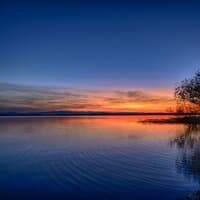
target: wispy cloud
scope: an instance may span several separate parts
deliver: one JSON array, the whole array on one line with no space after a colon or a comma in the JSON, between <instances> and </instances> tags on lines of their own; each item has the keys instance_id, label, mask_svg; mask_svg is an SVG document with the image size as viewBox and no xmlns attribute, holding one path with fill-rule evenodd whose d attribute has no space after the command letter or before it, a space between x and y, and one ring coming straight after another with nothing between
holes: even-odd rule
<instances>
[{"instance_id":1,"label":"wispy cloud","mask_svg":"<svg viewBox=\"0 0 200 200\"><path fill-rule=\"evenodd\" d=\"M133 90L124 91L118 90L102 91L104 90L84 90L74 88L60 87L49 87L29 86L10 84L0 84L0 111L38 111L61 110L90 111L156 111L165 111L167 107L174 104L173 98L169 95L161 95L143 91Z\"/></svg>"}]
</instances>

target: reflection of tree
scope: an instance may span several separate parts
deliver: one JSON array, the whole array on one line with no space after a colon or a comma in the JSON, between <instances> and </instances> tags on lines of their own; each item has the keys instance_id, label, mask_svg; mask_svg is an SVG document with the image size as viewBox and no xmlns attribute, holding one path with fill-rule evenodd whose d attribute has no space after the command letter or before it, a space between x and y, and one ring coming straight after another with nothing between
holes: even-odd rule
<instances>
[{"instance_id":1,"label":"reflection of tree","mask_svg":"<svg viewBox=\"0 0 200 200\"><path fill-rule=\"evenodd\" d=\"M171 144L177 146L180 151L177 160L176 164L178 171L185 174L187 177L191 177L191 176L195 179L200 182L200 124L187 124L185 128L184 132L180 134L173 139L171 140Z\"/></svg>"}]
</instances>

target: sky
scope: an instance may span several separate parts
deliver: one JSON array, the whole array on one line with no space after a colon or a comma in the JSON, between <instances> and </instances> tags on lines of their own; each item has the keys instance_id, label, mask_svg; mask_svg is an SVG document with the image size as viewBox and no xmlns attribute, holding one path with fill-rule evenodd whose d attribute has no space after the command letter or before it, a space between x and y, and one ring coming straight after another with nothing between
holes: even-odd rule
<instances>
[{"instance_id":1,"label":"sky","mask_svg":"<svg viewBox=\"0 0 200 200\"><path fill-rule=\"evenodd\" d=\"M87 1L36 1L17 1L1 0L0 6L0 111L58 110L133 111L165 111L174 104L173 95L173 88L183 79L191 76L199 68L200 60L200 3L196 1L117 1L105 0Z\"/></svg>"}]
</instances>

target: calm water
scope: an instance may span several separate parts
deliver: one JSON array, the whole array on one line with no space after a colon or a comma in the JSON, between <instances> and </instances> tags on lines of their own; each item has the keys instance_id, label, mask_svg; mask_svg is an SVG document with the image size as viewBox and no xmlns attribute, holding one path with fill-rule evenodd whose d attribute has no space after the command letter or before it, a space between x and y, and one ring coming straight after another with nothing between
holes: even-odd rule
<instances>
[{"instance_id":1,"label":"calm water","mask_svg":"<svg viewBox=\"0 0 200 200\"><path fill-rule=\"evenodd\" d=\"M180 124L161 124L141 123L137 121L156 117L115 117L117 116L107 117L102 117L16 117L0 118L0 199L141 199L175 199L183 197L199 188L200 178L200 134L199 127L190 127Z\"/></svg>"}]
</instances>

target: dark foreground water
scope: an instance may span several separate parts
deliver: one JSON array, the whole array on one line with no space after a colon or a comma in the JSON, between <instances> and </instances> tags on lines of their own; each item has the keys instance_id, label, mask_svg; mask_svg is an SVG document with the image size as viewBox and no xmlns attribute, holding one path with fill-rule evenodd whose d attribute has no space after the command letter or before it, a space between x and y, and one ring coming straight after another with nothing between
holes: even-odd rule
<instances>
[{"instance_id":1,"label":"dark foreground water","mask_svg":"<svg viewBox=\"0 0 200 200\"><path fill-rule=\"evenodd\" d=\"M196 190L199 189L200 175L200 142L199 138L200 132L198 126L188 126L181 124L162 124L140 123L137 121L156 117L125 117L127 116L118 117L114 116L110 117L104 116L102 117L16 117L0 118L0 199L68 199L163 199L175 199L183 197Z\"/></svg>"}]
</instances>

